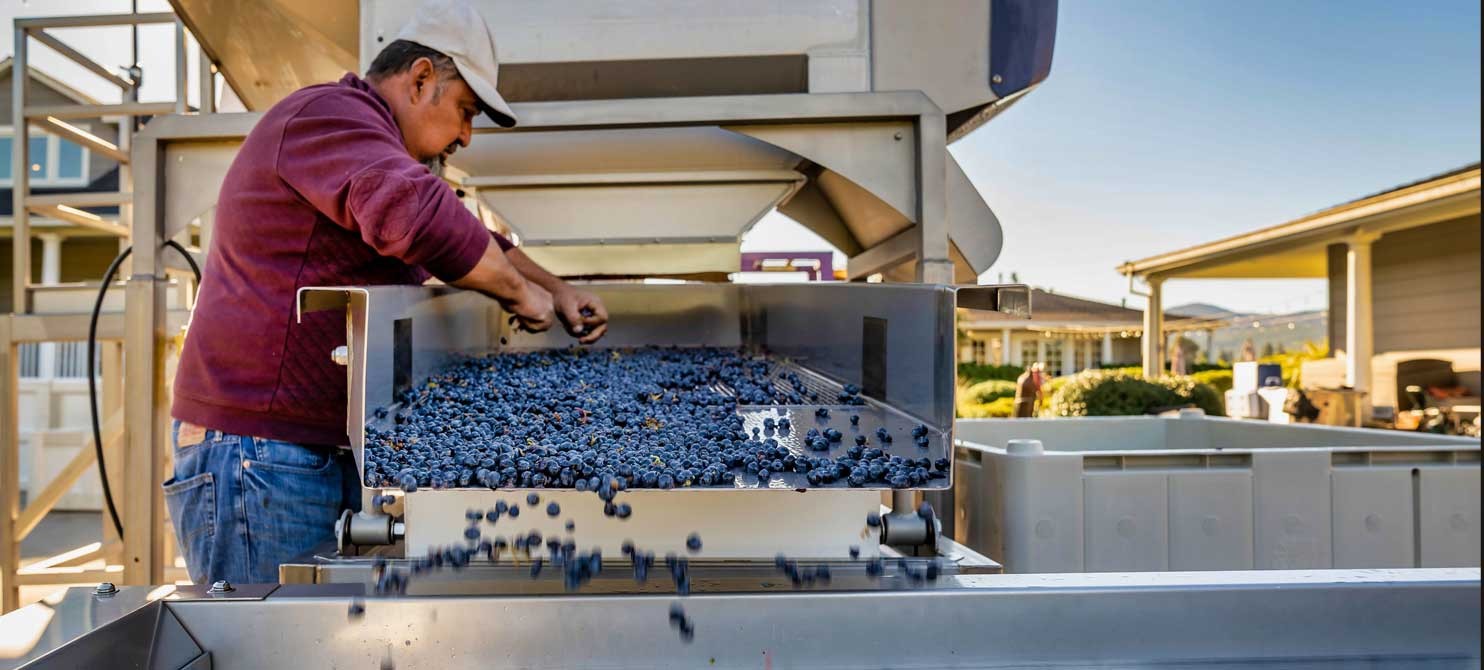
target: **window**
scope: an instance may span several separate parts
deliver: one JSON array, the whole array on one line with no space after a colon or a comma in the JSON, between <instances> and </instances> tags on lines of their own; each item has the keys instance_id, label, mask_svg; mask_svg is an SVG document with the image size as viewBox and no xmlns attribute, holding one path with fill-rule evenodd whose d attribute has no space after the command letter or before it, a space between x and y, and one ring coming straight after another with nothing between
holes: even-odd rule
<instances>
[{"instance_id":1,"label":"window","mask_svg":"<svg viewBox=\"0 0 1484 670\"><path fill-rule=\"evenodd\" d=\"M1063 349L1061 340L1052 340L1046 342L1045 350L1046 354L1043 363L1048 376L1057 376L1062 374L1063 370Z\"/></svg>"},{"instance_id":2,"label":"window","mask_svg":"<svg viewBox=\"0 0 1484 670\"><path fill-rule=\"evenodd\" d=\"M86 186L88 179L90 152L69 140L34 129L30 134L28 143L29 177L31 185L43 187L70 186ZM0 129L0 186L7 187L12 184L12 150L14 146L13 129L6 127Z\"/></svg>"}]
</instances>

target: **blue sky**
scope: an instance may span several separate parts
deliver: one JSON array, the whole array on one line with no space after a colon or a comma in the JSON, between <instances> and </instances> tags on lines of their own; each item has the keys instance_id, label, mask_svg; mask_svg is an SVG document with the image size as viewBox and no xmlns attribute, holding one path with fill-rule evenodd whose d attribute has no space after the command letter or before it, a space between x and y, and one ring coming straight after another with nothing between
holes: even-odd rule
<instances>
[{"instance_id":1,"label":"blue sky","mask_svg":"<svg viewBox=\"0 0 1484 670\"><path fill-rule=\"evenodd\" d=\"M1289 220L1340 202L1480 160L1480 15L1478 2L1271 2L1061 0L1055 61L1049 80L1023 100L951 149L999 217L1006 236L1004 253L984 279L1013 271L1025 282L1113 302L1127 296L1126 282L1113 268L1123 262ZM1166 285L1168 305L1202 300L1241 310L1272 312L1324 307L1323 281L1172 281ZM789 235L777 221L767 221L759 233Z\"/></svg>"}]
</instances>

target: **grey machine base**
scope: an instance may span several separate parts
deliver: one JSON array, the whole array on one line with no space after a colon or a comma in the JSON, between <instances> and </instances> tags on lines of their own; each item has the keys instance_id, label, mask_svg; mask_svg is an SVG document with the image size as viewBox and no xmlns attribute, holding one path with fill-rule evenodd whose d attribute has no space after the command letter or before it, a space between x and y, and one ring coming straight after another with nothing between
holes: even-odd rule
<instances>
[{"instance_id":1,"label":"grey machine base","mask_svg":"<svg viewBox=\"0 0 1484 670\"><path fill-rule=\"evenodd\" d=\"M138 667L143 668L435 667L624 668L762 667L857 668L1128 667L1479 668L1480 583L1478 569L1447 570L1105 574L1099 575L955 575L916 587L827 591L698 595L680 599L667 595L364 597L365 614L352 619L346 610L362 586L333 584L239 587L235 597L213 596L194 586L168 595L139 586L105 598L77 588L49 607L52 613L34 648L18 658L0 659L0 668ZM685 643L667 621L669 607L679 599L696 630L693 642ZM0 620L0 631L14 633L23 609Z\"/></svg>"}]
</instances>

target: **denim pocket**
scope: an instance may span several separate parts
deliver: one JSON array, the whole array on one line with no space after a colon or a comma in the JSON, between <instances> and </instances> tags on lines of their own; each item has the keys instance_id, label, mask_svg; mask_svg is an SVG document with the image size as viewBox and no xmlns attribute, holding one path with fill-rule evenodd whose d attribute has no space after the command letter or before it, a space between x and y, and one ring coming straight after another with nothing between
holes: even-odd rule
<instances>
[{"instance_id":1,"label":"denim pocket","mask_svg":"<svg viewBox=\"0 0 1484 670\"><path fill-rule=\"evenodd\" d=\"M334 525L342 508L341 469L331 449L311 447L279 441L246 437L243 446L244 454L252 454L243 463L243 500L251 547L248 562L252 580L256 582L277 581L277 566L305 553L321 542L332 539Z\"/></svg>"},{"instance_id":2,"label":"denim pocket","mask_svg":"<svg viewBox=\"0 0 1484 670\"><path fill-rule=\"evenodd\" d=\"M250 462L249 468L264 468L287 473L320 476L334 470L334 449L308 446L276 440L246 437L241 439L251 442L243 444L244 455Z\"/></svg>"},{"instance_id":3,"label":"denim pocket","mask_svg":"<svg viewBox=\"0 0 1484 670\"><path fill-rule=\"evenodd\" d=\"M211 552L215 531L216 492L213 473L205 472L181 481L174 477L163 484L164 498L176 531L178 546L190 568L192 581L200 583L205 579L205 569L211 562Z\"/></svg>"}]
</instances>

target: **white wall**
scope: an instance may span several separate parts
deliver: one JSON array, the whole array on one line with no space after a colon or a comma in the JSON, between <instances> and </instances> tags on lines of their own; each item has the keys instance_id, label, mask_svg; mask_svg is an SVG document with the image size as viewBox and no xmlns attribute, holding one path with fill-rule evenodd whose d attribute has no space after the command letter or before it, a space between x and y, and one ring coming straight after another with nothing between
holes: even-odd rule
<instances>
[{"instance_id":1,"label":"white wall","mask_svg":"<svg viewBox=\"0 0 1484 670\"><path fill-rule=\"evenodd\" d=\"M86 379L36 379L22 378L19 383L20 432L21 436L20 460L21 488L29 496L39 492L87 444L90 427ZM99 510L103 501L95 468L89 468L57 504L56 509L75 510Z\"/></svg>"}]
</instances>

